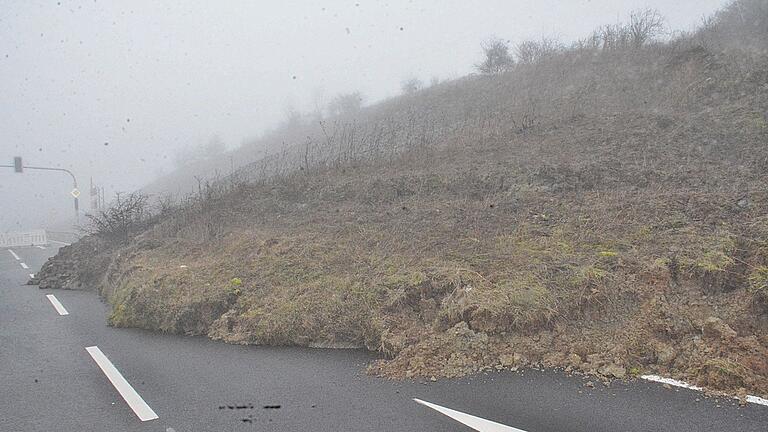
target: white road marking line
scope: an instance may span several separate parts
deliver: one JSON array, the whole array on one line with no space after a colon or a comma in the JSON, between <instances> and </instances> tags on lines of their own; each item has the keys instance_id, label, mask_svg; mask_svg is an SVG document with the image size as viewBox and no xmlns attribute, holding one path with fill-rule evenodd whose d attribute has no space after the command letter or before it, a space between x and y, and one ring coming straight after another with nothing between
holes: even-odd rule
<instances>
[{"instance_id":1,"label":"white road marking line","mask_svg":"<svg viewBox=\"0 0 768 432\"><path fill-rule=\"evenodd\" d=\"M63 316L69 314L68 312L55 296L51 294L47 295L46 296L59 314Z\"/></svg>"},{"instance_id":2,"label":"white road marking line","mask_svg":"<svg viewBox=\"0 0 768 432\"><path fill-rule=\"evenodd\" d=\"M761 405L768 406L768 400L763 398L757 397L758 396L747 395L746 400L747 402Z\"/></svg>"},{"instance_id":3,"label":"white road marking line","mask_svg":"<svg viewBox=\"0 0 768 432\"><path fill-rule=\"evenodd\" d=\"M71 244L71 243L62 242L54 240L47 240L50 242L60 244L67 246Z\"/></svg>"},{"instance_id":4,"label":"white road marking line","mask_svg":"<svg viewBox=\"0 0 768 432\"><path fill-rule=\"evenodd\" d=\"M670 378L666 378L655 375L644 375L640 378L650 381L688 389L698 391L703 391L703 388Z\"/></svg>"},{"instance_id":5,"label":"white road marking line","mask_svg":"<svg viewBox=\"0 0 768 432\"><path fill-rule=\"evenodd\" d=\"M662 377L655 375L644 375L640 377L645 380L659 383L666 384L673 386L692 390L697 391L705 391L705 389L701 387L697 386L681 381L669 378ZM747 402L761 405L768 406L768 400L756 396L748 395L747 394L746 399Z\"/></svg>"},{"instance_id":6,"label":"white road marking line","mask_svg":"<svg viewBox=\"0 0 768 432\"><path fill-rule=\"evenodd\" d=\"M13 250L9 249L8 250L16 260L20 260L20 258Z\"/></svg>"},{"instance_id":7,"label":"white road marking line","mask_svg":"<svg viewBox=\"0 0 768 432\"><path fill-rule=\"evenodd\" d=\"M88 352L97 364L129 406L139 418L142 421L147 421L157 419L157 415L147 404L97 346L85 347Z\"/></svg>"},{"instance_id":8,"label":"white road marking line","mask_svg":"<svg viewBox=\"0 0 768 432\"><path fill-rule=\"evenodd\" d=\"M45 246L37 245L36 246L37 248L45 250L43 249L47 249L46 248Z\"/></svg>"},{"instance_id":9,"label":"white road marking line","mask_svg":"<svg viewBox=\"0 0 768 432\"><path fill-rule=\"evenodd\" d=\"M498 423L447 408L414 398L414 401L437 411L479 432L525 432L525 431Z\"/></svg>"},{"instance_id":10,"label":"white road marking line","mask_svg":"<svg viewBox=\"0 0 768 432\"><path fill-rule=\"evenodd\" d=\"M22 268L26 269L30 268L23 262L20 263L20 264Z\"/></svg>"}]
</instances>

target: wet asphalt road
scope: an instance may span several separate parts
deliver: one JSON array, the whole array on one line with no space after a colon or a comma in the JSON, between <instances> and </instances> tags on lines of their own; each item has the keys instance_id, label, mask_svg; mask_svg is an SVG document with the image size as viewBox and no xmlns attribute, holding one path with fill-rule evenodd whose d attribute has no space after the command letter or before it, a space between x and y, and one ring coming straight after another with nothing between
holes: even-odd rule
<instances>
[{"instance_id":1,"label":"wet asphalt road","mask_svg":"<svg viewBox=\"0 0 768 432\"><path fill-rule=\"evenodd\" d=\"M768 407L754 405L739 407L735 400L707 399L695 391L665 389L661 385L642 381L586 388L582 379L550 371L495 372L461 379L422 383L417 381L394 382L364 375L364 366L374 358L366 352L225 345L202 338L167 335L105 326L108 308L93 292L42 290L24 283L56 249L12 248L19 258L0 248L0 431L470 431L468 427L412 401L417 398L530 432L768 431ZM159 418L142 423L84 348L97 345ZM54 294L69 314L60 316L45 295Z\"/></svg>"}]
</instances>

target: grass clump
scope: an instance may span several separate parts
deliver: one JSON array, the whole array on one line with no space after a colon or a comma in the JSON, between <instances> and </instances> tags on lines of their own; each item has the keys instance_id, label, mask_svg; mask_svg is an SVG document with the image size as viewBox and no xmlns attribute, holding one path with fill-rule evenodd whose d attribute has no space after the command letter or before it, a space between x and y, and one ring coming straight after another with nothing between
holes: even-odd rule
<instances>
[{"instance_id":1,"label":"grass clump","mask_svg":"<svg viewBox=\"0 0 768 432\"><path fill-rule=\"evenodd\" d=\"M241 295L242 291L241 287L242 287L243 283L241 279L237 277L231 279L229 283L230 287L230 291L233 295L237 296Z\"/></svg>"},{"instance_id":2,"label":"grass clump","mask_svg":"<svg viewBox=\"0 0 768 432\"><path fill-rule=\"evenodd\" d=\"M758 266L753 269L748 279L751 292L754 294L756 301L764 307L768 307L768 266Z\"/></svg>"},{"instance_id":3,"label":"grass clump","mask_svg":"<svg viewBox=\"0 0 768 432\"><path fill-rule=\"evenodd\" d=\"M705 272L726 272L730 266L735 263L734 259L725 252L723 251L707 251L703 257L695 262L697 268Z\"/></svg>"},{"instance_id":4,"label":"grass clump","mask_svg":"<svg viewBox=\"0 0 768 432\"><path fill-rule=\"evenodd\" d=\"M119 327L125 327L130 326L133 320L131 312L129 308L126 304L121 303L113 306L112 311L108 319L109 323L114 326Z\"/></svg>"},{"instance_id":5,"label":"grass clump","mask_svg":"<svg viewBox=\"0 0 768 432\"><path fill-rule=\"evenodd\" d=\"M707 293L729 292L743 286L745 281L744 248L740 246L742 240L737 236L725 230L721 230L714 234L706 236L702 235L689 235L678 262L680 271L685 275L699 281L702 289Z\"/></svg>"},{"instance_id":6,"label":"grass clump","mask_svg":"<svg viewBox=\"0 0 768 432\"><path fill-rule=\"evenodd\" d=\"M489 333L498 333L546 323L552 318L555 307L555 298L539 277L532 273L517 273L495 282L476 277L465 281L463 286L452 295L447 306L441 310L441 320L448 328L461 320L467 321L472 329Z\"/></svg>"}]
</instances>

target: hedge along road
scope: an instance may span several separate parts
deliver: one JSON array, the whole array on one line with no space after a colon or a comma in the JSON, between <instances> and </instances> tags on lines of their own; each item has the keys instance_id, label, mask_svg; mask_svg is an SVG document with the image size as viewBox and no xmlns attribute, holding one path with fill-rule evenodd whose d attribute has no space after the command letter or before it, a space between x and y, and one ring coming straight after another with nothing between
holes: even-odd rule
<instances>
[{"instance_id":1,"label":"hedge along road","mask_svg":"<svg viewBox=\"0 0 768 432\"><path fill-rule=\"evenodd\" d=\"M105 326L109 308L92 292L47 290L25 285L30 272L36 272L56 248L13 248L18 260L9 252L0 250L0 401L0 430L19 431L82 430L167 431L231 430L396 431L524 431L528 432L591 431L765 431L768 415L767 407L751 404L743 408L729 398L708 399L694 390L664 388L661 384L642 381L585 387L585 380L550 371L495 372L461 379L430 382L385 380L365 375L364 368L374 357L362 351L240 346L223 344L196 337L157 334L133 329L117 329ZM69 314L63 315L49 295ZM19 264L20 260L31 268L25 271Z\"/></svg>"}]
</instances>

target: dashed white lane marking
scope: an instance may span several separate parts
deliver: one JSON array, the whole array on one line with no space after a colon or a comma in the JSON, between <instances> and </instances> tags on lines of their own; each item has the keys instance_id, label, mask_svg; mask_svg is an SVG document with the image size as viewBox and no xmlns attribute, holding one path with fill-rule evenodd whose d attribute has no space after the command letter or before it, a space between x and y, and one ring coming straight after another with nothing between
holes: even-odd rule
<instances>
[{"instance_id":1,"label":"dashed white lane marking","mask_svg":"<svg viewBox=\"0 0 768 432\"><path fill-rule=\"evenodd\" d=\"M69 314L68 312L55 296L51 294L47 295L46 296L58 313L63 316Z\"/></svg>"},{"instance_id":2,"label":"dashed white lane marking","mask_svg":"<svg viewBox=\"0 0 768 432\"><path fill-rule=\"evenodd\" d=\"M644 375L640 378L650 381L688 389L696 391L704 391L704 388L673 379L669 378L662 377L655 375ZM768 406L768 400L755 396L749 395L745 397L747 402L761 405Z\"/></svg>"},{"instance_id":3,"label":"dashed white lane marking","mask_svg":"<svg viewBox=\"0 0 768 432\"><path fill-rule=\"evenodd\" d=\"M54 240L47 240L50 242L60 244L67 246L71 244L72 243L68 243Z\"/></svg>"},{"instance_id":4,"label":"dashed white lane marking","mask_svg":"<svg viewBox=\"0 0 768 432\"><path fill-rule=\"evenodd\" d=\"M525 431L471 415L447 408L421 400L413 398L414 401L437 411L479 432L525 432Z\"/></svg>"},{"instance_id":5,"label":"dashed white lane marking","mask_svg":"<svg viewBox=\"0 0 768 432\"><path fill-rule=\"evenodd\" d=\"M36 245L37 248L45 250L47 248L44 246L40 245Z\"/></svg>"},{"instance_id":6,"label":"dashed white lane marking","mask_svg":"<svg viewBox=\"0 0 768 432\"><path fill-rule=\"evenodd\" d=\"M17 260L20 260L20 258L13 250L9 249L8 248L9 253Z\"/></svg>"},{"instance_id":7,"label":"dashed white lane marking","mask_svg":"<svg viewBox=\"0 0 768 432\"><path fill-rule=\"evenodd\" d=\"M20 263L20 264L22 268L26 269L30 268L23 262Z\"/></svg>"},{"instance_id":8,"label":"dashed white lane marking","mask_svg":"<svg viewBox=\"0 0 768 432\"><path fill-rule=\"evenodd\" d=\"M86 347L87 351L136 415L138 416L141 421L147 421L157 419L157 415L141 397L97 346Z\"/></svg>"}]
</instances>

